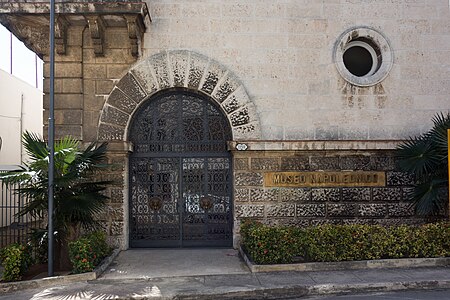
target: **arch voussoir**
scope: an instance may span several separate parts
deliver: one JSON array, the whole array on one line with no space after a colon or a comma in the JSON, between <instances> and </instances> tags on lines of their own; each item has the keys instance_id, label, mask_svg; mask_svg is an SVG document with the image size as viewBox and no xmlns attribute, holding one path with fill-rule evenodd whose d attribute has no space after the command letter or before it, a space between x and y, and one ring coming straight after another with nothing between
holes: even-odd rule
<instances>
[{"instance_id":1,"label":"arch voussoir","mask_svg":"<svg viewBox=\"0 0 450 300\"><path fill-rule=\"evenodd\" d=\"M235 74L219 63L201 54L187 50L172 50L158 53L142 60L134 66L130 70L116 85L109 96L102 110L97 133L99 140L127 140L127 127L133 114L141 102L158 92L166 89L178 87L200 92L208 95L221 106L226 115L231 126L234 140L259 139L261 135L259 118L255 106Z\"/></svg>"},{"instance_id":2,"label":"arch voussoir","mask_svg":"<svg viewBox=\"0 0 450 300\"><path fill-rule=\"evenodd\" d=\"M188 69L189 61L189 52L185 50L175 50L173 51L169 51L168 54L169 65L171 73L173 87L187 87L187 83L186 81Z\"/></svg>"},{"instance_id":3,"label":"arch voussoir","mask_svg":"<svg viewBox=\"0 0 450 300\"><path fill-rule=\"evenodd\" d=\"M202 81L200 90L205 93L211 96L213 92L220 79L226 74L227 70L219 64L216 62L211 60L210 63L205 71L205 73L203 77L203 81Z\"/></svg>"},{"instance_id":4,"label":"arch voussoir","mask_svg":"<svg viewBox=\"0 0 450 300\"><path fill-rule=\"evenodd\" d=\"M150 95L158 91L159 89L158 83L152 71L152 67L149 64L148 60L144 60L131 69L130 72L139 84L146 92L147 95Z\"/></svg>"}]
</instances>

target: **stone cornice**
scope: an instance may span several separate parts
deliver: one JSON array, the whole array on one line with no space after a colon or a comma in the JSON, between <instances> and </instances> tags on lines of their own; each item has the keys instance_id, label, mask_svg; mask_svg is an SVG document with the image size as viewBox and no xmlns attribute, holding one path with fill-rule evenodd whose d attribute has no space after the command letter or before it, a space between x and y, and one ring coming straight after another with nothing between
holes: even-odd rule
<instances>
[{"instance_id":1,"label":"stone cornice","mask_svg":"<svg viewBox=\"0 0 450 300\"><path fill-rule=\"evenodd\" d=\"M331 150L335 151L340 150L344 151L353 150L394 150L401 141L397 140L316 140L294 141L281 140L279 141L230 141L228 144L228 149L232 151L296 151L331 151Z\"/></svg>"},{"instance_id":2,"label":"stone cornice","mask_svg":"<svg viewBox=\"0 0 450 300\"><path fill-rule=\"evenodd\" d=\"M59 55L66 54L67 30L70 26L88 26L94 47L94 52L96 56L103 56L105 47L104 42L104 31L109 27L120 27L127 28L129 40L123 42L129 44L131 49L131 54L136 58L139 54L139 45L145 31L145 19L151 20L146 2L97 2L93 3L72 1L72 2L56 3L55 10L57 17L55 27L55 38L56 50ZM15 2L0 2L0 23L6 27L28 47L40 56L47 55L49 50L49 22L50 2L25 2L17 1Z\"/></svg>"},{"instance_id":3,"label":"stone cornice","mask_svg":"<svg viewBox=\"0 0 450 300\"><path fill-rule=\"evenodd\" d=\"M148 8L145 2L94 2L96 3L88 2L72 2L55 3L55 14L85 14L89 13L100 14L121 14L125 13L132 14L139 14L144 17L149 16ZM24 2L16 1L14 2L4 2L0 3L0 14L50 14L50 2Z\"/></svg>"}]
</instances>

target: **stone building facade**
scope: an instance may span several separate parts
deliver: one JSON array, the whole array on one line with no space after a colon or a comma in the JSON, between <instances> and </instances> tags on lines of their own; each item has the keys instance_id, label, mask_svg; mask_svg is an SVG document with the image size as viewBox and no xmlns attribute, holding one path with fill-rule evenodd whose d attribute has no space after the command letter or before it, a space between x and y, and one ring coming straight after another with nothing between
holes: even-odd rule
<instances>
[{"instance_id":1,"label":"stone building facade","mask_svg":"<svg viewBox=\"0 0 450 300\"><path fill-rule=\"evenodd\" d=\"M297 225L301 226L328 223L353 223L392 224L420 222L406 199L414 179L396 170L393 153L398 141L425 131L430 127L433 114L450 110L450 8L447 0L389 1L301 0L190 1L174 0L124 1L73 1L58 1L56 32L55 107L56 134L60 137L69 134L87 143L96 140L109 142L109 158L114 168L104 176L116 182L108 189L110 201L108 210L102 217L112 243L124 248L154 246L212 246L238 244L240 221L244 218L254 218L270 224ZM11 2L0 0L0 21L45 60L45 93L49 92L48 43L48 3L29 0ZM48 109L49 95L44 97L44 109Z\"/></svg>"}]
</instances>

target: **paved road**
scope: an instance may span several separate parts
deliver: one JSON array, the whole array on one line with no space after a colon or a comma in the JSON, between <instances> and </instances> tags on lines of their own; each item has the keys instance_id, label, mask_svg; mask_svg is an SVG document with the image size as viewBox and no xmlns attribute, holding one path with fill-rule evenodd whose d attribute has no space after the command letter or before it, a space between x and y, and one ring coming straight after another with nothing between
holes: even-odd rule
<instances>
[{"instance_id":1,"label":"paved road","mask_svg":"<svg viewBox=\"0 0 450 300\"><path fill-rule=\"evenodd\" d=\"M321 296L304 298L300 298L297 300L450 300L450 290L433 290L429 291L405 291L401 292L381 293L375 293L360 295L352 295L330 296Z\"/></svg>"}]
</instances>

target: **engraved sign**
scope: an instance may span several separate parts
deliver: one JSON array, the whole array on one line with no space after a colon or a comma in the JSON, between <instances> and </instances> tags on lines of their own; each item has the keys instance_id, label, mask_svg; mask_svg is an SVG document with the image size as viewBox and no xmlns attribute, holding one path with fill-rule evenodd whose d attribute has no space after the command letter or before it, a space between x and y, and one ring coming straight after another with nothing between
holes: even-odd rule
<instances>
[{"instance_id":1,"label":"engraved sign","mask_svg":"<svg viewBox=\"0 0 450 300\"><path fill-rule=\"evenodd\" d=\"M321 171L315 172L269 172L264 174L264 185L267 187L358 187L385 186L385 172L355 171L327 172Z\"/></svg>"}]
</instances>

